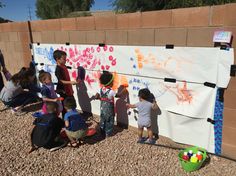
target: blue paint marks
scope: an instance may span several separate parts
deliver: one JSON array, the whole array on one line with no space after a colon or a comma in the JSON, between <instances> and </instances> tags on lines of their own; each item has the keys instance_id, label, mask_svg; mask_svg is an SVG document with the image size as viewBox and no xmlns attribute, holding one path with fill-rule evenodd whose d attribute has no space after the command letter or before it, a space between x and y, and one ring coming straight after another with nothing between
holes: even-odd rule
<instances>
[{"instance_id":1,"label":"blue paint marks","mask_svg":"<svg viewBox=\"0 0 236 176\"><path fill-rule=\"evenodd\" d=\"M215 154L219 155L221 154L222 142L222 134L223 118L223 111L224 103L219 100L219 91L220 91L218 88L217 92L215 105L214 116L215 123L214 126L215 144Z\"/></svg>"},{"instance_id":2,"label":"blue paint marks","mask_svg":"<svg viewBox=\"0 0 236 176\"><path fill-rule=\"evenodd\" d=\"M35 54L41 55L42 56L47 59L52 63L50 64L56 64L56 62L53 57L53 53L54 51L53 47L50 47L49 51L47 48L37 47L35 49Z\"/></svg>"}]
</instances>

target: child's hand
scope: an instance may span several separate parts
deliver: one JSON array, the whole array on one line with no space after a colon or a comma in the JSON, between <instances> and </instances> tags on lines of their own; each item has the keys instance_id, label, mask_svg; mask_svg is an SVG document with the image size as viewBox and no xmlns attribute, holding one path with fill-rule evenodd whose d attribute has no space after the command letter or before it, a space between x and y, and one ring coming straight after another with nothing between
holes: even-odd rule
<instances>
[{"instance_id":1,"label":"child's hand","mask_svg":"<svg viewBox=\"0 0 236 176\"><path fill-rule=\"evenodd\" d=\"M130 104L127 103L126 106L128 110L130 108Z\"/></svg>"},{"instance_id":2,"label":"child's hand","mask_svg":"<svg viewBox=\"0 0 236 176\"><path fill-rule=\"evenodd\" d=\"M58 98L56 98L52 100L54 101L52 102L57 102L58 100Z\"/></svg>"},{"instance_id":3,"label":"child's hand","mask_svg":"<svg viewBox=\"0 0 236 176\"><path fill-rule=\"evenodd\" d=\"M95 94L95 99L100 99L100 94L98 93Z\"/></svg>"},{"instance_id":4,"label":"child's hand","mask_svg":"<svg viewBox=\"0 0 236 176\"><path fill-rule=\"evenodd\" d=\"M79 82L77 81L71 81L71 84L74 85L79 84Z\"/></svg>"}]
</instances>

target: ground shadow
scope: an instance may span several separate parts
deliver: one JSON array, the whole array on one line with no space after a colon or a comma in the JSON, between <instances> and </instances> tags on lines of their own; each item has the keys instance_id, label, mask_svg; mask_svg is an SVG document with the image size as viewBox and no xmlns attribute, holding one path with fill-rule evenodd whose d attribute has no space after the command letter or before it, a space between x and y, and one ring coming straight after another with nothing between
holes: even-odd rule
<instances>
[{"instance_id":1,"label":"ground shadow","mask_svg":"<svg viewBox=\"0 0 236 176\"><path fill-rule=\"evenodd\" d=\"M88 137L85 137L84 140L85 143L88 144L92 145L101 141L105 139L105 136L101 134L100 130L98 129L96 134L92 136ZM118 133L119 133L123 131L123 129L117 126L114 126L114 128L112 136L109 138L111 138L117 134Z\"/></svg>"},{"instance_id":2,"label":"ground shadow","mask_svg":"<svg viewBox=\"0 0 236 176\"><path fill-rule=\"evenodd\" d=\"M128 91L123 93L122 93L118 99L117 98L116 105L116 109L117 125L120 127L125 129L129 129L128 128L129 123L127 110L126 104L130 102L129 98L129 94ZM124 88L123 86L120 86L118 89L117 93L119 94Z\"/></svg>"},{"instance_id":3,"label":"ground shadow","mask_svg":"<svg viewBox=\"0 0 236 176\"><path fill-rule=\"evenodd\" d=\"M33 112L38 111L42 109L43 103L41 100L40 102L38 102L31 104L28 105L23 108L22 111L29 112Z\"/></svg>"}]
</instances>

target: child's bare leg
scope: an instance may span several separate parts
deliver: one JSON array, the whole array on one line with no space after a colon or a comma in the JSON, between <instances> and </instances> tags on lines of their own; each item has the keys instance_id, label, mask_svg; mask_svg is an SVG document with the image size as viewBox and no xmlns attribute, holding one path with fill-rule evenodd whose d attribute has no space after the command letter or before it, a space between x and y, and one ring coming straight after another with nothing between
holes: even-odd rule
<instances>
[{"instance_id":1,"label":"child's bare leg","mask_svg":"<svg viewBox=\"0 0 236 176\"><path fill-rule=\"evenodd\" d=\"M148 126L147 130L148 132L148 136L151 141L153 138L153 133L150 126L149 128Z\"/></svg>"},{"instance_id":2,"label":"child's bare leg","mask_svg":"<svg viewBox=\"0 0 236 176\"><path fill-rule=\"evenodd\" d=\"M143 133L143 128L138 128L138 135L139 139L142 139Z\"/></svg>"}]
</instances>

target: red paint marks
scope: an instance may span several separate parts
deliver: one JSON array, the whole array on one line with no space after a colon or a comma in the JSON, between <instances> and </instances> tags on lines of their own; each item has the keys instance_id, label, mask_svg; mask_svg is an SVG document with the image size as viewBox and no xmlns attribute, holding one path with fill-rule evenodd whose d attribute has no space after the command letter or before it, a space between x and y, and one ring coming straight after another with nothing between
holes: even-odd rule
<instances>
[{"instance_id":1,"label":"red paint marks","mask_svg":"<svg viewBox=\"0 0 236 176\"><path fill-rule=\"evenodd\" d=\"M107 51L107 46L106 44L103 48L104 51Z\"/></svg>"},{"instance_id":2,"label":"red paint marks","mask_svg":"<svg viewBox=\"0 0 236 176\"><path fill-rule=\"evenodd\" d=\"M77 72L75 71L72 72L72 76L75 80L77 77Z\"/></svg>"},{"instance_id":3,"label":"red paint marks","mask_svg":"<svg viewBox=\"0 0 236 176\"><path fill-rule=\"evenodd\" d=\"M114 66L116 65L116 59L115 59L111 62L112 66Z\"/></svg>"},{"instance_id":4,"label":"red paint marks","mask_svg":"<svg viewBox=\"0 0 236 176\"><path fill-rule=\"evenodd\" d=\"M110 55L109 57L109 61L112 61L113 60L113 56Z\"/></svg>"},{"instance_id":5,"label":"red paint marks","mask_svg":"<svg viewBox=\"0 0 236 176\"><path fill-rule=\"evenodd\" d=\"M101 70L109 70L116 65L116 58L110 53L114 52L114 48L112 46L108 46L106 45L102 48L98 46L99 47L90 46L83 48L79 46L74 45L73 47L67 46L67 53L68 57L67 60L68 64L75 68L79 66L81 66L85 68L85 69L92 70L96 69ZM94 74L94 72L88 72L85 81L89 82L88 83L88 84L92 84L94 82L98 82L100 77L98 73ZM72 77L76 77L76 72L72 72ZM64 52L66 48L61 47L60 50L64 50Z\"/></svg>"},{"instance_id":6,"label":"red paint marks","mask_svg":"<svg viewBox=\"0 0 236 176\"><path fill-rule=\"evenodd\" d=\"M109 51L112 52L113 52L114 48L113 47L109 47Z\"/></svg>"}]
</instances>

